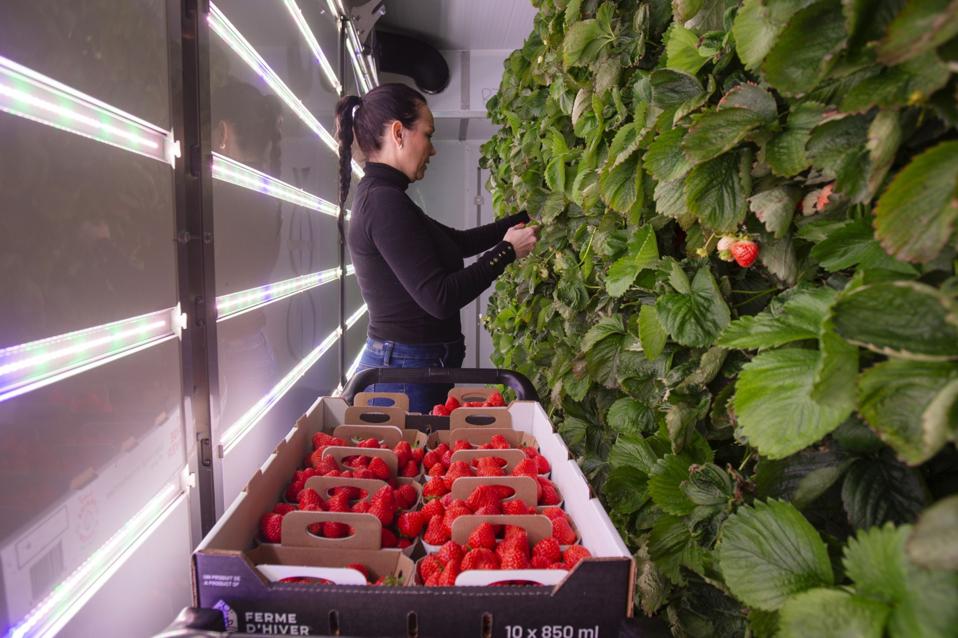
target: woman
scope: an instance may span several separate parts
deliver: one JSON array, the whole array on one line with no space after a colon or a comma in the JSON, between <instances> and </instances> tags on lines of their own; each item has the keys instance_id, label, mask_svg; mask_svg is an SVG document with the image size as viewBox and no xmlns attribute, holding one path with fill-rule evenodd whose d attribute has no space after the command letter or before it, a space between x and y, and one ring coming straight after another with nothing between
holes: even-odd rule
<instances>
[{"instance_id":1,"label":"woman","mask_svg":"<svg viewBox=\"0 0 958 638\"><path fill-rule=\"evenodd\" d=\"M461 367L465 352L459 310L480 295L510 263L529 254L536 243L535 229L524 226L529 218L524 212L465 232L450 228L428 217L405 193L409 183L422 179L430 158L437 153L431 142L435 122L422 94L402 84L382 84L363 97L347 96L339 101L336 112L340 159L340 202L346 202L350 184L353 138L366 158L365 175L356 188L347 240L360 289L369 309L368 337L358 369L377 367ZM378 384L372 390L406 392L413 412L428 412L434 404L443 403L449 386ZM463 258L484 252L474 263L465 268Z\"/></svg>"}]
</instances>

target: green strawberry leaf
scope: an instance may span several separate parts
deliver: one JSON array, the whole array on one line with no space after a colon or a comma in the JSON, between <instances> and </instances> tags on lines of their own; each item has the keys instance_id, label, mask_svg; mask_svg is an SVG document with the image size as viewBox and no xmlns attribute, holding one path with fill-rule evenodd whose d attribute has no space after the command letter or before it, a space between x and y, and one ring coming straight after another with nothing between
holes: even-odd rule
<instances>
[{"instance_id":1,"label":"green strawberry leaf","mask_svg":"<svg viewBox=\"0 0 958 638\"><path fill-rule=\"evenodd\" d=\"M908 558L917 565L929 569L958 571L958 539L955 535L955 530L958 530L958 495L952 495L936 503L921 513L917 523L907 538L906 550Z\"/></svg>"},{"instance_id":2,"label":"green strawberry leaf","mask_svg":"<svg viewBox=\"0 0 958 638\"><path fill-rule=\"evenodd\" d=\"M775 347L795 341L818 338L822 323L831 305L837 297L837 293L828 287L796 288L781 307L773 307L756 315L743 317L731 323L720 336L718 344L725 347L748 349L758 349Z\"/></svg>"},{"instance_id":3,"label":"green strawberry leaf","mask_svg":"<svg viewBox=\"0 0 958 638\"><path fill-rule=\"evenodd\" d=\"M809 165L809 161L806 155L805 149L811 133L821 120L824 110L824 105L812 102L799 104L793 107L789 114L786 130L772 138L766 146L766 159L773 173L785 177L791 177L806 169Z\"/></svg>"},{"instance_id":4,"label":"green strawberry leaf","mask_svg":"<svg viewBox=\"0 0 958 638\"><path fill-rule=\"evenodd\" d=\"M728 108L694 115L691 127L680 144L689 158L696 163L708 161L732 149L763 123L761 117L752 111L740 108Z\"/></svg>"},{"instance_id":5,"label":"green strawberry leaf","mask_svg":"<svg viewBox=\"0 0 958 638\"><path fill-rule=\"evenodd\" d=\"M685 178L685 193L688 210L699 218L708 227L719 232L734 232L744 220L747 212L747 197L750 190L750 181L748 177L749 154L744 152L732 152L721 155L694 167Z\"/></svg>"},{"instance_id":6,"label":"green strawberry leaf","mask_svg":"<svg viewBox=\"0 0 958 638\"><path fill-rule=\"evenodd\" d=\"M955 432L955 422L948 418L948 413L934 410L936 398L953 396L955 382L958 378L958 365L951 363L914 361L893 359L873 366L861 373L858 384L858 408L863 418L902 459L911 464L918 464L932 457Z\"/></svg>"},{"instance_id":7,"label":"green strawberry leaf","mask_svg":"<svg viewBox=\"0 0 958 638\"><path fill-rule=\"evenodd\" d=\"M651 144L645 154L643 160L645 169L660 183L679 179L685 176L691 168L692 164L685 155L680 144L687 133L684 128L670 128L656 137Z\"/></svg>"},{"instance_id":8,"label":"green strawberry leaf","mask_svg":"<svg viewBox=\"0 0 958 638\"><path fill-rule=\"evenodd\" d=\"M890 612L887 606L871 599L853 595L841 590L819 588L801 593L789 599L779 611L779 637L784 638L805 638L812 636L823 638L844 638L852 636L859 638L881 638Z\"/></svg>"},{"instance_id":9,"label":"green strawberry leaf","mask_svg":"<svg viewBox=\"0 0 958 638\"><path fill-rule=\"evenodd\" d=\"M877 203L875 224L876 236L888 253L900 260L926 263L935 258L949 240L958 217L958 140L941 143L919 155L897 174Z\"/></svg>"},{"instance_id":10,"label":"green strawberry leaf","mask_svg":"<svg viewBox=\"0 0 958 638\"><path fill-rule=\"evenodd\" d=\"M734 405L741 429L751 445L757 448L762 455L775 459L782 458L814 443L839 426L854 409L854 402L843 401L847 393L842 393L825 405L812 399L816 368L822 355L814 350L781 349L762 353L744 366L736 384ZM836 374L831 383L849 384L848 380ZM845 368L837 367L835 373L848 372ZM823 383L829 383L829 378L819 379Z\"/></svg>"},{"instance_id":11,"label":"green strawberry leaf","mask_svg":"<svg viewBox=\"0 0 958 638\"><path fill-rule=\"evenodd\" d=\"M684 516L692 512L696 505L681 488L681 485L689 479L689 468L693 461L684 455L669 454L657 461L651 472L648 484L648 491L654 503L664 511L677 516Z\"/></svg>"},{"instance_id":12,"label":"green strawberry leaf","mask_svg":"<svg viewBox=\"0 0 958 638\"><path fill-rule=\"evenodd\" d=\"M665 35L666 68L684 72L694 76L707 61L708 57L701 55L698 50L698 38L695 33L675 23Z\"/></svg>"},{"instance_id":13,"label":"green strawberry leaf","mask_svg":"<svg viewBox=\"0 0 958 638\"><path fill-rule=\"evenodd\" d=\"M819 83L834 64L847 39L840 2L836 0L824 0L800 10L790 18L763 62L762 69L769 84L785 95L797 95L811 90Z\"/></svg>"},{"instance_id":14,"label":"green strawberry leaf","mask_svg":"<svg viewBox=\"0 0 958 638\"><path fill-rule=\"evenodd\" d=\"M654 411L644 404L630 397L623 397L616 400L609 408L606 419L610 428L619 433L634 434L645 432L653 432L656 427L656 420Z\"/></svg>"},{"instance_id":15,"label":"green strawberry leaf","mask_svg":"<svg viewBox=\"0 0 958 638\"><path fill-rule=\"evenodd\" d=\"M749 208L775 238L782 238L790 227L796 208L801 196L801 192L793 186L787 184L756 193L748 198Z\"/></svg>"},{"instance_id":16,"label":"green strawberry leaf","mask_svg":"<svg viewBox=\"0 0 958 638\"><path fill-rule=\"evenodd\" d=\"M775 44L776 40L793 14L816 0L745 0L736 14L732 29L735 40L736 52L747 69L755 71Z\"/></svg>"},{"instance_id":17,"label":"green strawberry leaf","mask_svg":"<svg viewBox=\"0 0 958 638\"><path fill-rule=\"evenodd\" d=\"M958 304L931 286L911 281L898 281L858 287L842 293L832 308L836 332L849 341L879 353L916 360L939 361L958 359L958 324L954 318L958 312Z\"/></svg>"},{"instance_id":18,"label":"green strawberry leaf","mask_svg":"<svg viewBox=\"0 0 958 638\"><path fill-rule=\"evenodd\" d=\"M958 34L958 4L953 0L908 0L901 11L890 24L886 35L877 48L880 61L885 64L896 64L927 52Z\"/></svg>"},{"instance_id":19,"label":"green strawberry leaf","mask_svg":"<svg viewBox=\"0 0 958 638\"><path fill-rule=\"evenodd\" d=\"M659 319L655 306L649 305L643 305L640 311L638 323L640 341L644 352L647 359L652 360L656 359L662 352L666 343L668 336Z\"/></svg>"},{"instance_id":20,"label":"green strawberry leaf","mask_svg":"<svg viewBox=\"0 0 958 638\"><path fill-rule=\"evenodd\" d=\"M842 451L833 446L822 448L807 448L780 460L760 459L754 476L754 480L758 496L762 498L781 498L791 502L800 509L807 507L840 479L855 460L846 456Z\"/></svg>"},{"instance_id":21,"label":"green strawberry leaf","mask_svg":"<svg viewBox=\"0 0 958 638\"><path fill-rule=\"evenodd\" d=\"M852 219L836 227L830 228L827 237L812 248L811 255L822 267L831 272L835 272L856 266L866 269L880 269L900 272L911 275L917 274L915 268L888 255L874 238L874 233L868 219Z\"/></svg>"},{"instance_id":22,"label":"green strawberry leaf","mask_svg":"<svg viewBox=\"0 0 958 638\"><path fill-rule=\"evenodd\" d=\"M841 110L845 112L865 112L874 106L887 107L903 107L918 102L925 101L932 94L946 84L950 76L948 68L934 52L929 52L896 66L882 68L877 74L866 78L845 93L841 102Z\"/></svg>"},{"instance_id":23,"label":"green strawberry leaf","mask_svg":"<svg viewBox=\"0 0 958 638\"><path fill-rule=\"evenodd\" d=\"M859 460L849 469L842 486L842 500L850 522L855 529L862 529L890 522L898 524L912 522L924 506L926 501L923 485L917 473L887 455L877 459L869 458Z\"/></svg>"},{"instance_id":24,"label":"green strawberry leaf","mask_svg":"<svg viewBox=\"0 0 958 638\"><path fill-rule=\"evenodd\" d=\"M730 315L728 307L718 288L708 267L702 267L696 274L687 293L683 293L682 289L673 285L680 292L666 294L659 297L656 304L657 313L662 325L675 342L688 346L705 347L711 344L722 330L729 323Z\"/></svg>"},{"instance_id":25,"label":"green strawberry leaf","mask_svg":"<svg viewBox=\"0 0 958 638\"><path fill-rule=\"evenodd\" d=\"M642 226L629 241L627 253L611 265L606 277L606 290L611 297L619 297L629 289L637 276L642 270L653 267L658 261L659 256L654 229L650 226Z\"/></svg>"},{"instance_id":26,"label":"green strawberry leaf","mask_svg":"<svg viewBox=\"0 0 958 638\"><path fill-rule=\"evenodd\" d=\"M719 564L729 590L747 605L766 610L780 609L791 596L816 587L831 585L834 578L826 547L818 533L793 505L777 500L771 500L740 508L729 517L722 529L718 552Z\"/></svg>"}]
</instances>

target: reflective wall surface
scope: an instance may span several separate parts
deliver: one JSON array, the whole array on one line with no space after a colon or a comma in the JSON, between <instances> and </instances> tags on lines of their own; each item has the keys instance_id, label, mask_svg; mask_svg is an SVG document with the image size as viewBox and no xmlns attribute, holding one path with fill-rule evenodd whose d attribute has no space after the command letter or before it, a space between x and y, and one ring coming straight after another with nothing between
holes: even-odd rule
<instances>
[{"instance_id":1,"label":"reflective wall surface","mask_svg":"<svg viewBox=\"0 0 958 638\"><path fill-rule=\"evenodd\" d=\"M193 265L179 248L184 239L176 220L199 214L176 197L184 182L184 158L173 157L184 119L175 106L181 87L180 3L169 0L88 1L6 0L0 4L0 265L0 479L0 634L37 635L56 627L68 635L109 635L108 627L134 627L151 634L172 620L170 610L189 601L189 551L198 540L195 480L197 421L184 392L184 372L192 367L181 334L193 336L192 293L178 288ZM345 342L348 366L363 344L366 321L360 313L344 336L339 333L340 317L364 308L352 275L341 279L337 219L338 157L331 139L340 80L354 93L355 79L329 76L338 70L339 26L322 1L223 0L210 6L232 26L225 39L204 18L201 29L209 29L209 148L200 149L215 177L205 186L213 206L213 287L199 292L221 306L209 365L215 372L210 384L217 515L227 506L301 413L319 396L331 393L340 382L339 346ZM122 601L139 623L108 624L108 593L138 588L143 599ZM290 8L295 4L330 65L323 67ZM346 306L341 308L340 285L346 286ZM145 153L149 139L160 145Z\"/></svg>"}]
</instances>

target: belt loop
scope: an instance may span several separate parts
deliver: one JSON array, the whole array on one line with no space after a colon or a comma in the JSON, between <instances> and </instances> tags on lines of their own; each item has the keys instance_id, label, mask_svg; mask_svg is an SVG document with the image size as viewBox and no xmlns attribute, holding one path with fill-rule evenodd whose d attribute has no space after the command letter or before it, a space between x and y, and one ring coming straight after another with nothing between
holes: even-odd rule
<instances>
[{"instance_id":1,"label":"belt loop","mask_svg":"<svg viewBox=\"0 0 958 638\"><path fill-rule=\"evenodd\" d=\"M383 342L383 364L386 368L390 365L391 361L391 355L393 350L394 342L390 341L385 341L387 342Z\"/></svg>"}]
</instances>

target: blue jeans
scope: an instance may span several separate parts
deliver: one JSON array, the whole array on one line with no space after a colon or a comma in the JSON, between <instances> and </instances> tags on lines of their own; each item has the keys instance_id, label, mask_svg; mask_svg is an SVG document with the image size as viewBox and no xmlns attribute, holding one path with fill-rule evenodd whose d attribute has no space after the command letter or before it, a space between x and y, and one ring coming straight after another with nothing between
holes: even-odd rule
<instances>
[{"instance_id":1,"label":"blue jeans","mask_svg":"<svg viewBox=\"0 0 958 638\"><path fill-rule=\"evenodd\" d=\"M441 367L460 368L464 359L465 348L463 339L453 342L429 344L407 344L368 338L357 371L381 367L404 368L437 368ZM411 412L429 413L434 405L445 402L448 390L452 388L452 384L407 384L381 383L368 386L365 390L379 392L403 392L409 397Z\"/></svg>"}]
</instances>

